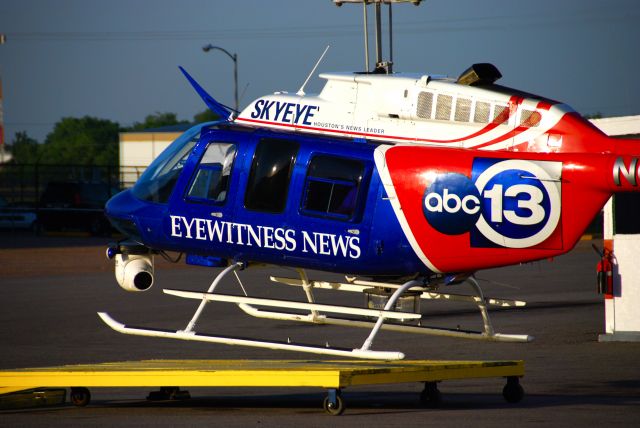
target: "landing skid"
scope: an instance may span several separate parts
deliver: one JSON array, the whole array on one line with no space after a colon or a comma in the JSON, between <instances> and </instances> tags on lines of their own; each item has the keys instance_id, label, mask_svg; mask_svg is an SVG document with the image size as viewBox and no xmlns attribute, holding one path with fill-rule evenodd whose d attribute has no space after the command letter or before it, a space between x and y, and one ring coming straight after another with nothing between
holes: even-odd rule
<instances>
[{"instance_id":1,"label":"landing skid","mask_svg":"<svg viewBox=\"0 0 640 428\"><path fill-rule=\"evenodd\" d=\"M533 336L496 333L493 328L488 311L488 306L505 307L524 307L527 303L523 301L484 297L480 286L474 277L470 277L465 280L471 285L477 295L467 295L436 292L421 286L410 287L410 291L421 290L420 299L427 300L438 300L473 303L477 305L483 320L484 332L423 326L419 325L383 324L381 328L385 330L407 333L502 342L529 342L534 340ZM368 281L363 281L355 279L345 283L321 281L311 281L303 279L270 276L272 282L294 286L310 287L312 288L364 293L373 287L381 289L397 289L402 286L397 284ZM367 328L372 328L374 323L367 321L322 316L314 318L310 316L305 316L287 313L264 311L249 305L241 304L240 308L251 316L270 319L305 322L321 324Z\"/></svg>"},{"instance_id":2,"label":"landing skid","mask_svg":"<svg viewBox=\"0 0 640 428\"><path fill-rule=\"evenodd\" d=\"M400 332L495 341L522 342L532 341L532 337L525 335L507 335L494 332L487 309L487 305L506 306L523 306L524 302L495 299L485 299L477 282L473 277L467 279L476 292L475 296L444 294L426 289L420 281L410 280L401 285L354 280L349 283L310 281L304 270L298 269L301 279L272 277L272 281L303 288L308 302L257 298L248 296L236 271L244 269L244 264L238 263L228 267L218 274L206 292L165 289L164 293L178 297L200 300L199 306L184 330L170 330L131 326L120 323L104 312L97 313L109 327L121 333L140 336L157 337L299 352L376 360L399 360L405 358L402 352L375 351L371 349L377 335L381 329ZM196 332L196 325L206 305L211 301L235 303L248 315L260 318L342 326L369 328L371 332L361 347L353 349L311 345L287 342L265 341L245 338L214 335ZM484 331L480 332L402 324L396 321L420 320L421 314L393 310L398 299L409 290L421 291L420 299L439 299L472 302L478 306L484 321ZM357 292L363 292L372 287L393 290L383 309L368 309L315 303L313 288L328 289ZM220 281L233 272L246 296L242 296L214 293ZM296 314L288 312L266 311L255 306L295 309L309 312L305 314ZM329 317L325 313L350 315L361 319ZM384 322L396 319L395 323Z\"/></svg>"},{"instance_id":3,"label":"landing skid","mask_svg":"<svg viewBox=\"0 0 640 428\"><path fill-rule=\"evenodd\" d=\"M166 338L232 345L244 346L277 350L293 351L326 355L376 360L400 360L404 358L404 354L400 352L387 352L341 348L332 348L310 345L295 344L284 342L259 341L251 339L210 335L192 331L155 329L144 327L127 326L115 320L105 312L99 312L98 314L103 321L110 327L118 332L131 335Z\"/></svg>"}]
</instances>

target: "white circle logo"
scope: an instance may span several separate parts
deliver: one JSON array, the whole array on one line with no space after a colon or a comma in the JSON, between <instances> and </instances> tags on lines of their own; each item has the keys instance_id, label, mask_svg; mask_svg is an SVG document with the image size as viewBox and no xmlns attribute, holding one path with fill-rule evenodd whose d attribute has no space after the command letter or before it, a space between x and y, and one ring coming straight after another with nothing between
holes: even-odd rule
<instances>
[{"instance_id":1,"label":"white circle logo","mask_svg":"<svg viewBox=\"0 0 640 428\"><path fill-rule=\"evenodd\" d=\"M513 248L526 248L540 244L550 237L556 229L560 219L561 207L560 181L561 163L557 162L517 160L513 159L501 161L491 164L475 178L475 186L481 196L482 210L475 226L486 239L501 246ZM489 161L487 158L479 161ZM477 166L474 162L474 171Z\"/></svg>"}]
</instances>

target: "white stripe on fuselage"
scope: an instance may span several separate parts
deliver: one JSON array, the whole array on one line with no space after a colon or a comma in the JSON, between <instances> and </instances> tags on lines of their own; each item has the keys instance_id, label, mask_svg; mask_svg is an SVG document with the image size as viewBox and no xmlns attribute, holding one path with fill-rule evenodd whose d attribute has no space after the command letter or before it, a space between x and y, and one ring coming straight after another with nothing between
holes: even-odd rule
<instances>
[{"instance_id":1,"label":"white stripe on fuselage","mask_svg":"<svg viewBox=\"0 0 640 428\"><path fill-rule=\"evenodd\" d=\"M435 267L423 252L414 235L403 212L398 198L388 169L386 165L386 151L393 147L387 146L379 146L374 153L374 160L383 185L393 209L396 216L406 237L415 253L422 262L432 271L438 273L442 272Z\"/></svg>"}]
</instances>

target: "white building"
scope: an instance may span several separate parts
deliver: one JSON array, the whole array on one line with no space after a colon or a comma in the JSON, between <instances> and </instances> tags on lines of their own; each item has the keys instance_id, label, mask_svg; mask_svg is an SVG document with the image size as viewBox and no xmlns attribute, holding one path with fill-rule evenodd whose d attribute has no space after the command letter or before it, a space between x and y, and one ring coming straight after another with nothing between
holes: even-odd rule
<instances>
[{"instance_id":1,"label":"white building","mask_svg":"<svg viewBox=\"0 0 640 428\"><path fill-rule=\"evenodd\" d=\"M631 136L640 135L640 115L634 116L612 117L609 118L593 119L590 121L602 131L609 136Z\"/></svg>"},{"instance_id":2,"label":"white building","mask_svg":"<svg viewBox=\"0 0 640 428\"><path fill-rule=\"evenodd\" d=\"M123 187L131 187L146 168L167 146L177 138L192 125L188 124L186 125L179 125L134 132L121 132L119 135L119 148L120 180Z\"/></svg>"}]
</instances>

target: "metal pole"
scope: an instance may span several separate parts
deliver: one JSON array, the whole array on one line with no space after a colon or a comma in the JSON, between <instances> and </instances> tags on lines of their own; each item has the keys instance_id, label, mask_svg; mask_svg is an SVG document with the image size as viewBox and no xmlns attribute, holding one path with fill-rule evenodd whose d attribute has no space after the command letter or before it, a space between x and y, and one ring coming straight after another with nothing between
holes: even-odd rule
<instances>
[{"instance_id":1,"label":"metal pole","mask_svg":"<svg viewBox=\"0 0 640 428\"><path fill-rule=\"evenodd\" d=\"M2 102L3 102L2 84L1 77L1 72L0 74L0 164L3 164L5 159L5 150L4 131L3 108ZM0 45L4 44L6 39L5 34L0 34Z\"/></svg>"},{"instance_id":2,"label":"metal pole","mask_svg":"<svg viewBox=\"0 0 640 428\"><path fill-rule=\"evenodd\" d=\"M239 108L238 87L238 73L237 54L235 53L233 54L234 68L234 83L235 89L234 93L235 103L235 109L239 114Z\"/></svg>"},{"instance_id":3,"label":"metal pole","mask_svg":"<svg viewBox=\"0 0 640 428\"><path fill-rule=\"evenodd\" d=\"M3 109L3 102L2 81L0 76L0 164L4 164L5 152L4 132Z\"/></svg>"},{"instance_id":4,"label":"metal pole","mask_svg":"<svg viewBox=\"0 0 640 428\"><path fill-rule=\"evenodd\" d=\"M365 54L365 70L368 74L369 70L369 57L368 34L368 29L367 6L367 1L363 2L364 20L364 32Z\"/></svg>"},{"instance_id":5,"label":"metal pole","mask_svg":"<svg viewBox=\"0 0 640 428\"><path fill-rule=\"evenodd\" d=\"M381 26L381 6L379 2L375 2L375 10L376 32L376 68L382 61L382 49Z\"/></svg>"},{"instance_id":6,"label":"metal pole","mask_svg":"<svg viewBox=\"0 0 640 428\"><path fill-rule=\"evenodd\" d=\"M388 16L389 38L389 63L390 61L388 73L392 73L393 59L393 38L392 33L393 35L392 18L392 2L388 3Z\"/></svg>"},{"instance_id":7,"label":"metal pole","mask_svg":"<svg viewBox=\"0 0 640 428\"><path fill-rule=\"evenodd\" d=\"M227 51L226 49L208 44L202 48L204 52L208 52L210 50L214 49L219 50L226 54L234 63L234 91L235 111L238 112L239 110L238 84L238 67L237 63L238 57L236 53L232 54Z\"/></svg>"},{"instance_id":8,"label":"metal pole","mask_svg":"<svg viewBox=\"0 0 640 428\"><path fill-rule=\"evenodd\" d=\"M40 200L39 183L39 159L37 159L34 170L34 178L35 196L35 200L36 216L38 224L37 233L38 235L42 227L40 210L41 208Z\"/></svg>"}]
</instances>

